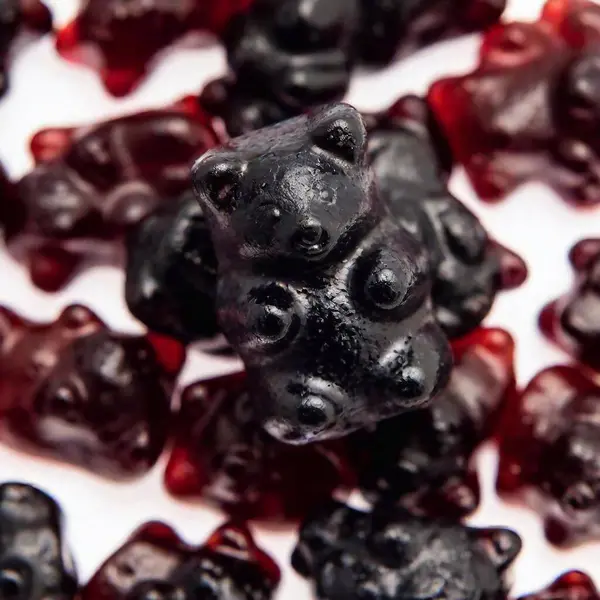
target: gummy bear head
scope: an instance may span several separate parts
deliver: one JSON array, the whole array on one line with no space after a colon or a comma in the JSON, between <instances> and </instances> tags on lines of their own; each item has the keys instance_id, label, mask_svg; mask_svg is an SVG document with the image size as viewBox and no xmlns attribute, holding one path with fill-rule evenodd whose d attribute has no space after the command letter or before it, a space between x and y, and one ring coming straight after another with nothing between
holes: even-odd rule
<instances>
[{"instance_id":1,"label":"gummy bear head","mask_svg":"<svg viewBox=\"0 0 600 600\"><path fill-rule=\"evenodd\" d=\"M71 600L77 591L77 582L70 556L63 544L62 519L59 508L51 498L39 490L29 485L17 483L5 483L0 486L0 529L2 536L0 543L0 588L3 597L18 598L24 600L40 600L51 598L58 600Z\"/></svg>"},{"instance_id":2,"label":"gummy bear head","mask_svg":"<svg viewBox=\"0 0 600 600\"><path fill-rule=\"evenodd\" d=\"M544 455L544 460L554 466L545 473L545 481L543 485L557 501L557 511L550 520L555 529L563 527L578 533L582 532L600 518L600 444L597 426L594 422L594 406L597 408L600 397L591 395L578 398L576 403L589 405L589 410L578 415L573 425L553 442ZM555 538L551 541L561 541Z\"/></svg>"},{"instance_id":3,"label":"gummy bear head","mask_svg":"<svg viewBox=\"0 0 600 600\"><path fill-rule=\"evenodd\" d=\"M100 211L95 207L94 194L89 187L84 184L61 159L42 164L22 178L18 185L18 191L24 207L25 217L25 230L29 233L60 239L97 235L102 233L102 219Z\"/></svg>"},{"instance_id":4,"label":"gummy bear head","mask_svg":"<svg viewBox=\"0 0 600 600\"><path fill-rule=\"evenodd\" d=\"M333 502L314 519L307 521L301 530L300 541L293 555L292 564L302 574L316 579L319 597L334 600L341 600L347 597L419 600L423 599L462 600L496 600L504 590L503 573L519 552L521 545L519 537L512 531L501 528L478 530L442 521L429 521L417 518L401 510L376 509L372 514L367 515Z\"/></svg>"},{"instance_id":5,"label":"gummy bear head","mask_svg":"<svg viewBox=\"0 0 600 600\"><path fill-rule=\"evenodd\" d=\"M343 253L352 248L352 242L372 226L375 197L369 170L365 163L366 133L361 117L356 110L344 103L324 108L310 116L299 117L231 141L226 149L207 152L196 164L193 171L193 179L200 201L206 208L220 264L241 260L258 262L272 265L321 263L331 261L334 253Z\"/></svg>"},{"instance_id":6,"label":"gummy bear head","mask_svg":"<svg viewBox=\"0 0 600 600\"><path fill-rule=\"evenodd\" d=\"M156 460L164 445L169 413L169 390L170 378L166 376L157 352L147 338L114 334L89 310L80 305L66 308L56 322L45 325L27 323L15 317L11 328L5 322L4 353L0 377L1 410L6 434L27 446L115 478L128 477L145 472Z\"/></svg>"}]
</instances>

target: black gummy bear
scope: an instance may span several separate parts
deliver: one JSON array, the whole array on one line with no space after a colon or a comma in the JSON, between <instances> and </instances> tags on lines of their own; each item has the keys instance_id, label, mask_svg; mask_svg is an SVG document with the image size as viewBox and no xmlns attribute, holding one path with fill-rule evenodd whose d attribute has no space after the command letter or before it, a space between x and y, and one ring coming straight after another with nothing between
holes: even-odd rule
<instances>
[{"instance_id":1,"label":"black gummy bear","mask_svg":"<svg viewBox=\"0 0 600 600\"><path fill-rule=\"evenodd\" d=\"M195 341L215 336L219 330L215 309L216 279L217 266L209 230L202 209L190 190L172 203L167 203L144 220L130 235L127 241L127 258L125 296L127 304L132 314L152 330L172 337L186 344Z\"/></svg>"},{"instance_id":2,"label":"black gummy bear","mask_svg":"<svg viewBox=\"0 0 600 600\"><path fill-rule=\"evenodd\" d=\"M359 113L347 104L337 104L230 141L224 148L206 153L193 168L193 180L210 227L218 263L217 307L220 324L226 337L245 363L250 391L265 428L279 440L298 444L340 436L427 403L447 382L452 361L448 344L432 314L427 256L414 238L389 217L375 190L372 173L366 163L366 131Z\"/></svg>"},{"instance_id":3,"label":"black gummy bear","mask_svg":"<svg viewBox=\"0 0 600 600\"><path fill-rule=\"evenodd\" d=\"M201 95L200 102L205 109L222 118L230 135L235 136L252 131L302 113L307 109L343 98L349 85L353 65L355 41L360 16L358 0L255 0L248 12L233 22L224 39L231 76L210 83Z\"/></svg>"},{"instance_id":4,"label":"black gummy bear","mask_svg":"<svg viewBox=\"0 0 600 600\"><path fill-rule=\"evenodd\" d=\"M491 240L476 216L448 191L447 182L452 166L452 156L426 102L417 96L407 96L400 99L384 113L368 115L366 119L369 132L368 159L374 172L379 192L397 222L416 236L423 246L427 248L433 279L432 297L437 320L450 338L458 338L474 330L488 314L499 291L519 286L525 280L527 273L526 265L511 252Z\"/></svg>"},{"instance_id":5,"label":"black gummy bear","mask_svg":"<svg viewBox=\"0 0 600 600\"><path fill-rule=\"evenodd\" d=\"M363 513L336 502L332 502L303 524L298 543L292 557L292 565L301 575L314 580L318 600L345 600L352 598L363 600L421 600L428 599L451 600L503 600L507 593L506 570L520 551L521 541L518 535L509 529L499 528L475 529L451 521L422 519L398 509L377 510L372 513Z\"/></svg>"},{"instance_id":6,"label":"black gummy bear","mask_svg":"<svg viewBox=\"0 0 600 600\"><path fill-rule=\"evenodd\" d=\"M78 587L73 565L64 543L61 511L53 499L41 491L29 485L20 483L5 483L0 486L0 597L7 600L70 600L75 597Z\"/></svg>"}]
</instances>

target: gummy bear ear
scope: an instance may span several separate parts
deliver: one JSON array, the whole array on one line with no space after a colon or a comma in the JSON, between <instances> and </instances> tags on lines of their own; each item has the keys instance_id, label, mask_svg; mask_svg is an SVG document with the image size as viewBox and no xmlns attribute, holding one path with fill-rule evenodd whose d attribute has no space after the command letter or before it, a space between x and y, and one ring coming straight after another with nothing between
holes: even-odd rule
<instances>
[{"instance_id":1,"label":"gummy bear ear","mask_svg":"<svg viewBox=\"0 0 600 600\"><path fill-rule=\"evenodd\" d=\"M209 200L218 210L226 210L231 208L234 202L235 194L235 188L244 175L247 167L246 163L234 156L214 154L209 152L199 159L192 168L192 179L195 190L201 201Z\"/></svg>"},{"instance_id":2,"label":"gummy bear ear","mask_svg":"<svg viewBox=\"0 0 600 600\"><path fill-rule=\"evenodd\" d=\"M522 543L521 539L517 533L507 528L487 528L483 529L474 530L477 540L496 568L500 571L506 570L515 559L519 553L522 547Z\"/></svg>"},{"instance_id":3,"label":"gummy bear ear","mask_svg":"<svg viewBox=\"0 0 600 600\"><path fill-rule=\"evenodd\" d=\"M332 154L337 157L354 164L358 164L364 160L366 154L367 136L366 129L362 118L358 111L349 105L341 103L325 108L312 116L310 127L311 136L316 146L321 149Z\"/></svg>"}]
</instances>

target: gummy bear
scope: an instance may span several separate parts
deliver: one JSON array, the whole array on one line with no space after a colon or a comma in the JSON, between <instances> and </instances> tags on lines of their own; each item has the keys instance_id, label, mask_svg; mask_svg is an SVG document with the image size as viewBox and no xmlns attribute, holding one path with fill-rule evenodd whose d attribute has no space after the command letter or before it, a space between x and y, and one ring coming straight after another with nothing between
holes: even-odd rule
<instances>
[{"instance_id":1,"label":"gummy bear","mask_svg":"<svg viewBox=\"0 0 600 600\"><path fill-rule=\"evenodd\" d=\"M520 597L519 600L600 600L600 595L592 579L586 574L579 571L570 571L565 573L558 578L546 589L535 593Z\"/></svg>"},{"instance_id":2,"label":"gummy bear","mask_svg":"<svg viewBox=\"0 0 600 600\"><path fill-rule=\"evenodd\" d=\"M505 572L520 551L521 543L519 536L511 530L502 528L477 529L465 526L453 521L424 519L401 510L388 507L376 509L371 513L363 513L336 502L322 508L304 523L300 531L300 538L292 557L292 565L299 573L315 581L316 597L320 600L341 600L352 598L386 600L409 600L426 599L463 600L467 598L482 600L499 600L506 597L507 587Z\"/></svg>"},{"instance_id":3,"label":"gummy bear","mask_svg":"<svg viewBox=\"0 0 600 600\"><path fill-rule=\"evenodd\" d=\"M518 256L490 239L477 217L447 190L447 181L452 165L452 156L426 102L414 95L400 98L387 112L367 116L367 123L369 132L368 159L373 169L380 194L398 223L417 235L420 242L428 249L433 279L432 297L437 320L450 338L460 337L475 329L489 313L498 292L519 286L527 278L527 266Z\"/></svg>"},{"instance_id":4,"label":"gummy bear","mask_svg":"<svg viewBox=\"0 0 600 600\"><path fill-rule=\"evenodd\" d=\"M130 312L153 331L170 336L186 344L202 339L215 336L219 331L215 306L217 264L210 234L203 212L192 191L183 194L180 198L161 207L150 215L128 236L125 296Z\"/></svg>"},{"instance_id":5,"label":"gummy bear","mask_svg":"<svg viewBox=\"0 0 600 600\"><path fill-rule=\"evenodd\" d=\"M573 291L545 307L540 316L540 325L543 332L552 340L580 361L595 370L600 372L600 239L584 239L572 248L569 259L576 272L577 280Z\"/></svg>"},{"instance_id":6,"label":"gummy bear","mask_svg":"<svg viewBox=\"0 0 600 600\"><path fill-rule=\"evenodd\" d=\"M19 258L27 261L34 284L46 291L56 291L66 283L85 257L104 260L118 256L116 241L164 202L190 188L189 170L192 159L217 143L217 138L206 116L192 103L183 101L169 109L143 112L104 122L94 126L71 129L51 129L39 132L32 140L32 151L39 164L19 182L19 196L25 213L18 233L9 240L11 251Z\"/></svg>"},{"instance_id":7,"label":"gummy bear","mask_svg":"<svg viewBox=\"0 0 600 600\"><path fill-rule=\"evenodd\" d=\"M252 0L172 0L168 2L161 0L85 0L78 17L58 33L56 41L57 50L66 59L87 65L98 70L103 83L109 93L118 97L127 95L136 89L148 72L153 60L159 52L186 36L201 33L221 34L233 18L248 8Z\"/></svg>"},{"instance_id":8,"label":"gummy bear","mask_svg":"<svg viewBox=\"0 0 600 600\"><path fill-rule=\"evenodd\" d=\"M542 17L538 23L507 23L490 30L483 42L479 65L472 73L439 81L430 89L429 100L448 136L457 160L463 163L478 194L485 200L496 201L522 183L535 179L546 181L570 203L579 206L591 206L600 202L600 175L599 146L595 132L600 124L600 100L597 83L600 79L600 56L597 44L600 39L600 5L587 0L548 0Z\"/></svg>"},{"instance_id":9,"label":"gummy bear","mask_svg":"<svg viewBox=\"0 0 600 600\"><path fill-rule=\"evenodd\" d=\"M564 546L600 536L600 387L575 367L561 366L547 369L538 374L515 401L507 406L500 433L500 459L497 487L500 494L511 497L522 497L534 504L536 511L545 518L546 535L551 543Z\"/></svg>"},{"instance_id":10,"label":"gummy bear","mask_svg":"<svg viewBox=\"0 0 600 600\"><path fill-rule=\"evenodd\" d=\"M372 173L366 164L366 132L360 115L349 105L337 104L230 141L220 150L207 152L194 166L193 179L201 204L206 212L218 262L217 308L220 324L227 339L245 363L255 411L269 433L284 442L299 444L337 437L427 403L447 382L451 364L450 349L431 311L428 259L415 238L390 219L373 186Z\"/></svg>"},{"instance_id":11,"label":"gummy bear","mask_svg":"<svg viewBox=\"0 0 600 600\"><path fill-rule=\"evenodd\" d=\"M93 312L83 306L73 305L66 308L55 322L47 324L31 323L5 308L0 309L0 440L30 451L81 466L104 476L119 479L130 478L147 472L157 460L165 444L169 425L170 397L175 377L183 362L183 351L174 342L156 337L130 336L111 332Z\"/></svg>"},{"instance_id":12,"label":"gummy bear","mask_svg":"<svg viewBox=\"0 0 600 600\"><path fill-rule=\"evenodd\" d=\"M480 500L479 481L471 463L471 458L478 445L493 433L499 412L505 401L515 393L514 356L514 341L508 333L500 329L481 329L453 344L455 366L448 386L430 407L383 422L372 432L359 432L350 439L358 459L360 488L371 502L398 503L415 513L418 511L436 516L461 517L475 510Z\"/></svg>"},{"instance_id":13,"label":"gummy bear","mask_svg":"<svg viewBox=\"0 0 600 600\"><path fill-rule=\"evenodd\" d=\"M506 6L506 0L361 0L362 10L362 19L358 42L361 59L369 64L385 65L399 55L404 56L432 43L454 36L486 29L498 22Z\"/></svg>"},{"instance_id":14,"label":"gummy bear","mask_svg":"<svg viewBox=\"0 0 600 600\"><path fill-rule=\"evenodd\" d=\"M65 545L61 510L52 498L35 487L22 483L11 482L0 485L0 593L4 599L35 600L71 600L76 596L78 589L77 579L71 557Z\"/></svg>"},{"instance_id":15,"label":"gummy bear","mask_svg":"<svg viewBox=\"0 0 600 600\"><path fill-rule=\"evenodd\" d=\"M257 547L249 531L245 526L232 523L225 524L212 534L204 546L192 547L184 543L172 528L160 522L151 522L143 525L101 566L81 592L82 600L167 600L171 599L190 600L202 599L211 600L269 600L280 579L279 569L272 559Z\"/></svg>"},{"instance_id":16,"label":"gummy bear","mask_svg":"<svg viewBox=\"0 0 600 600\"><path fill-rule=\"evenodd\" d=\"M353 483L341 452L337 448L320 444L297 447L282 444L261 429L249 398L244 373L221 377L191 385L181 394L181 407L175 426L174 445L165 476L165 483L168 490L176 496L200 496L220 506L237 518L271 520L292 519L302 517L321 502L328 499L335 488Z\"/></svg>"},{"instance_id":17,"label":"gummy bear","mask_svg":"<svg viewBox=\"0 0 600 600\"><path fill-rule=\"evenodd\" d=\"M360 14L357 0L254 0L250 10L231 26L224 37L230 71L227 77L210 83L201 95L200 104L207 110L222 119L230 136L237 136L303 113L306 109L343 98L349 85L355 50L355 42Z\"/></svg>"},{"instance_id":18,"label":"gummy bear","mask_svg":"<svg viewBox=\"0 0 600 600\"><path fill-rule=\"evenodd\" d=\"M52 31L52 19L50 11L40 0L2 0L0 7L0 97L5 94L9 86L7 71L9 64L13 42L22 31L30 31L40 34L44 34Z\"/></svg>"}]
</instances>

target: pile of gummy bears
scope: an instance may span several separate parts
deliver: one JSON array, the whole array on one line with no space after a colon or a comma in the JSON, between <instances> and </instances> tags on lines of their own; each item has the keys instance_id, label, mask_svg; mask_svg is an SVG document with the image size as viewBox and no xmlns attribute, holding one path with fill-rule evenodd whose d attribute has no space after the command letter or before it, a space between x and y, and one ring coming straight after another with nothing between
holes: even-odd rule
<instances>
[{"instance_id":1,"label":"pile of gummy bears","mask_svg":"<svg viewBox=\"0 0 600 600\"><path fill-rule=\"evenodd\" d=\"M492 479L501 499L532 509L550 546L571 551L600 537L600 5L591 0L547 0L537 21L510 21L505 0L81 0L75 20L59 27L51 0L0 0L0 132L21 56L43 40L60 61L99 81L109 96L124 100L141 91L169 51L189 40L224 49L228 73L163 106L119 113L101 122L50 124L30 137L31 169L18 177L0 164L0 227L9 263L28 275L28 286L52 303L97 265L117 265L124 277L123 290L103 289L106 298L119 294L143 331L134 335L113 327L84 302L66 302L52 321L36 318L26 306L0 306L0 600L257 600L301 598L289 568L310 584L311 596L320 600L516 600L511 571L528 540L506 526L480 527L470 521L487 494L482 481ZM571 287L547 289L543 308L517 303L510 293L537 275L504 239L495 239L476 215L514 193L537 182L590 224L568 255L574 276ZM344 102L356 73L379 73L439 42L468 34L479 35L480 55L471 71L438 79L425 94L403 94L381 111L361 111ZM156 476L171 499L189 502L184 508L157 502L155 516L112 547L90 578L77 575L79 557L104 544L101 531L130 503L158 500L126 492ZM490 325L489 315L498 300L529 319L539 309L538 329L559 361L522 382L518 367L520 333ZM520 600L600 600L600 572L572 571L569 561L544 587ZM102 515L83 506L87 531L75 532L56 499L72 495L69 470L89 474L89 490L112 488ZM24 466L18 482L3 473L2 457L28 455L49 472L58 464L66 479L38 488ZM231 374L202 378L189 367L192 353L227 366ZM479 199L467 204L451 191L451 176L462 169ZM206 519L208 505L222 524L199 545L194 520ZM273 527L290 543L287 554L264 543ZM483 445L498 452L497 474L479 460ZM515 212L532 232L541 215ZM181 508L180 532L163 521ZM0 148L9 152L23 141L2 136ZM539 238L551 258L553 240Z\"/></svg>"}]
</instances>

